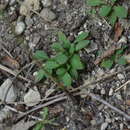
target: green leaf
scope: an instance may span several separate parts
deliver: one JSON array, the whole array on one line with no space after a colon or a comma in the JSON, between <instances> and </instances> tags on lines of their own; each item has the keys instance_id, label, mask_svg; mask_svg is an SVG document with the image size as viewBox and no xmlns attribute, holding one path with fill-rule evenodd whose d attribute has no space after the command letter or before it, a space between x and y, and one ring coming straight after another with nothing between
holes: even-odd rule
<instances>
[{"instance_id":1,"label":"green leaf","mask_svg":"<svg viewBox=\"0 0 130 130\"><path fill-rule=\"evenodd\" d=\"M65 48L69 48L70 46L70 42L67 38L63 32L58 32L59 41L62 43L63 43L63 47Z\"/></svg>"},{"instance_id":2,"label":"green leaf","mask_svg":"<svg viewBox=\"0 0 130 130\"><path fill-rule=\"evenodd\" d=\"M104 60L101 64L102 67L110 69L112 67L113 63L113 61L108 59L109 60Z\"/></svg>"},{"instance_id":3,"label":"green leaf","mask_svg":"<svg viewBox=\"0 0 130 130\"><path fill-rule=\"evenodd\" d=\"M47 60L49 58L45 52L43 51L37 50L34 54L34 58L38 60Z\"/></svg>"},{"instance_id":4,"label":"green leaf","mask_svg":"<svg viewBox=\"0 0 130 130\"><path fill-rule=\"evenodd\" d=\"M51 48L58 52L59 51L64 51L64 50L61 44L59 43L53 43L51 47L53 47Z\"/></svg>"},{"instance_id":5,"label":"green leaf","mask_svg":"<svg viewBox=\"0 0 130 130\"><path fill-rule=\"evenodd\" d=\"M72 68L70 71L71 76L76 79L78 78L78 74L77 70Z\"/></svg>"},{"instance_id":6,"label":"green leaf","mask_svg":"<svg viewBox=\"0 0 130 130\"><path fill-rule=\"evenodd\" d=\"M84 66L80 59L79 55L78 54L74 54L70 61L71 62L71 66L75 69L77 70L81 70L84 69Z\"/></svg>"},{"instance_id":7,"label":"green leaf","mask_svg":"<svg viewBox=\"0 0 130 130\"><path fill-rule=\"evenodd\" d=\"M64 76L63 75L62 80L65 86L71 86L72 80L72 79L69 73L67 71Z\"/></svg>"},{"instance_id":8,"label":"green leaf","mask_svg":"<svg viewBox=\"0 0 130 130\"><path fill-rule=\"evenodd\" d=\"M118 0L110 0L114 3Z\"/></svg>"},{"instance_id":9,"label":"green leaf","mask_svg":"<svg viewBox=\"0 0 130 130\"><path fill-rule=\"evenodd\" d=\"M100 16L104 17L109 15L109 14L111 10L111 6L102 6L99 11Z\"/></svg>"},{"instance_id":10,"label":"green leaf","mask_svg":"<svg viewBox=\"0 0 130 130\"><path fill-rule=\"evenodd\" d=\"M38 82L42 80L45 76L45 74L44 70L40 69L37 73L37 75L35 77L36 82Z\"/></svg>"},{"instance_id":11,"label":"green leaf","mask_svg":"<svg viewBox=\"0 0 130 130\"><path fill-rule=\"evenodd\" d=\"M80 41L76 46L76 51L78 51L84 48L88 45L89 45L90 41L88 40L82 40L84 41Z\"/></svg>"},{"instance_id":12,"label":"green leaf","mask_svg":"<svg viewBox=\"0 0 130 130\"><path fill-rule=\"evenodd\" d=\"M125 8L121 6L114 6L114 11L117 17L122 18L126 18L128 13L126 9L127 8Z\"/></svg>"},{"instance_id":13,"label":"green leaf","mask_svg":"<svg viewBox=\"0 0 130 130\"><path fill-rule=\"evenodd\" d=\"M123 53L124 51L123 47L122 49L120 49L116 51L116 55L119 55Z\"/></svg>"},{"instance_id":14,"label":"green leaf","mask_svg":"<svg viewBox=\"0 0 130 130\"><path fill-rule=\"evenodd\" d=\"M59 65L56 61L50 61L52 60L48 61L47 61L45 65L45 68L50 69L54 69L60 66Z\"/></svg>"},{"instance_id":15,"label":"green leaf","mask_svg":"<svg viewBox=\"0 0 130 130\"><path fill-rule=\"evenodd\" d=\"M67 70L66 69L62 67L63 68L60 68L56 70L56 74L59 76L61 76L65 74Z\"/></svg>"},{"instance_id":16,"label":"green leaf","mask_svg":"<svg viewBox=\"0 0 130 130\"><path fill-rule=\"evenodd\" d=\"M89 6L98 6L105 3L103 0L88 0L87 3Z\"/></svg>"},{"instance_id":17,"label":"green leaf","mask_svg":"<svg viewBox=\"0 0 130 130\"><path fill-rule=\"evenodd\" d=\"M71 46L69 50L69 53L72 54L74 53L75 49L75 44L71 44Z\"/></svg>"},{"instance_id":18,"label":"green leaf","mask_svg":"<svg viewBox=\"0 0 130 130\"><path fill-rule=\"evenodd\" d=\"M42 130L43 127L44 129L44 126L42 122L38 122L40 123L36 124L35 128L32 130Z\"/></svg>"},{"instance_id":19,"label":"green leaf","mask_svg":"<svg viewBox=\"0 0 130 130\"><path fill-rule=\"evenodd\" d=\"M45 107L41 113L43 120L46 120L48 117L49 111L47 107Z\"/></svg>"},{"instance_id":20,"label":"green leaf","mask_svg":"<svg viewBox=\"0 0 130 130\"><path fill-rule=\"evenodd\" d=\"M125 60L124 56L123 56L119 58L117 62L118 64L122 65L126 65L127 63L126 58Z\"/></svg>"},{"instance_id":21,"label":"green leaf","mask_svg":"<svg viewBox=\"0 0 130 130\"><path fill-rule=\"evenodd\" d=\"M83 40L88 37L89 33L90 32L83 32L77 36L75 41L73 42L75 43Z\"/></svg>"},{"instance_id":22,"label":"green leaf","mask_svg":"<svg viewBox=\"0 0 130 130\"><path fill-rule=\"evenodd\" d=\"M68 58L65 54L61 53L57 54L59 55L55 55L57 56L54 58L56 62L60 64L61 65L66 63L68 59Z\"/></svg>"},{"instance_id":23,"label":"green leaf","mask_svg":"<svg viewBox=\"0 0 130 130\"><path fill-rule=\"evenodd\" d=\"M117 21L117 17L115 13L116 12L112 12L110 16L109 17L109 21L112 26L114 26L116 21Z\"/></svg>"}]
</instances>

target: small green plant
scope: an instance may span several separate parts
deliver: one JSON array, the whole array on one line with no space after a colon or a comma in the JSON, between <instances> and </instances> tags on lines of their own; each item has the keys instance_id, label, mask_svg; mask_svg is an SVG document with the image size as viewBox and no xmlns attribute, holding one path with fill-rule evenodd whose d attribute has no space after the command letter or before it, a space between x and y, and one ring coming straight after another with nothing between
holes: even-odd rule
<instances>
[{"instance_id":1,"label":"small green plant","mask_svg":"<svg viewBox=\"0 0 130 130\"><path fill-rule=\"evenodd\" d=\"M128 13L128 11L124 7L119 5L115 5L118 0L109 0L109 3L108 3L104 0L88 0L87 3L89 6L93 6L94 7L98 6L100 7L99 10L99 14L101 17L105 17L109 22L113 27L118 18L126 18Z\"/></svg>"},{"instance_id":2,"label":"small green plant","mask_svg":"<svg viewBox=\"0 0 130 130\"><path fill-rule=\"evenodd\" d=\"M60 32L58 34L59 41L51 45L52 49L56 52L56 55L49 57L48 56L44 51L39 50L35 52L34 57L35 59L40 60L41 63L42 61L42 66L40 70L38 72L36 77L36 81L39 81L46 77L47 78L50 76L55 78L59 83L63 83L65 87L66 86L71 86L72 82L73 79L77 79L78 77L78 71L84 69L84 64L81 59L79 53L80 49L81 50L90 44L90 40L86 40L89 34L88 32L83 32L77 36L74 42L72 43L68 40L64 33Z\"/></svg>"},{"instance_id":3,"label":"small green plant","mask_svg":"<svg viewBox=\"0 0 130 130\"><path fill-rule=\"evenodd\" d=\"M41 113L42 118L43 120L38 122L34 128L33 130L41 130L46 127L44 126L46 125L56 125L53 123L55 119L48 119L49 113L48 109L46 106Z\"/></svg>"},{"instance_id":4,"label":"small green plant","mask_svg":"<svg viewBox=\"0 0 130 130\"><path fill-rule=\"evenodd\" d=\"M101 67L110 69L110 67L111 69L114 64L115 63L116 63L120 65L126 65L127 63L127 62L123 55L124 51L126 47L126 46L118 50L109 58L103 60L100 65L101 65Z\"/></svg>"}]
</instances>

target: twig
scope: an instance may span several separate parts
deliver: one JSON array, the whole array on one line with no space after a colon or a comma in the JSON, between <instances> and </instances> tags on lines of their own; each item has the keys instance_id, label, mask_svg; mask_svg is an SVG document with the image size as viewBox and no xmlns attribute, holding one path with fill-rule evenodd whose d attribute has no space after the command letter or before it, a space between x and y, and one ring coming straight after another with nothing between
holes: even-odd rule
<instances>
[{"instance_id":1,"label":"twig","mask_svg":"<svg viewBox=\"0 0 130 130\"><path fill-rule=\"evenodd\" d=\"M126 71L130 69L130 66L127 67L119 71L109 74L105 76L103 76L100 78L94 81L88 82L90 83L85 83L79 87L77 88L72 89L71 92L76 92L74 91L80 90L89 86L89 85L96 84L97 83L105 80L118 74L119 73L124 72L122 71Z\"/></svg>"},{"instance_id":2,"label":"twig","mask_svg":"<svg viewBox=\"0 0 130 130\"><path fill-rule=\"evenodd\" d=\"M112 47L110 48L104 52L101 56L102 57L97 58L95 62L93 63L96 65L97 65L104 59L114 54L116 50L120 49L121 48L115 45L112 45L114 46L110 46Z\"/></svg>"},{"instance_id":3,"label":"twig","mask_svg":"<svg viewBox=\"0 0 130 130\"><path fill-rule=\"evenodd\" d=\"M114 91L116 92L119 91L121 89L126 86L127 86L128 83L130 83L130 80L129 80L126 82Z\"/></svg>"},{"instance_id":4,"label":"twig","mask_svg":"<svg viewBox=\"0 0 130 130\"><path fill-rule=\"evenodd\" d=\"M22 71L34 63L32 61L32 63L25 65L16 75L13 79L12 82L8 88L5 94L4 101L6 101L7 96L10 89L13 83Z\"/></svg>"},{"instance_id":5,"label":"twig","mask_svg":"<svg viewBox=\"0 0 130 130\"><path fill-rule=\"evenodd\" d=\"M20 114L26 114L23 112L19 111L16 109L8 105L6 105L6 109L7 108L12 111ZM42 121L42 119L38 117L30 115L27 115L31 118L39 121Z\"/></svg>"},{"instance_id":6,"label":"twig","mask_svg":"<svg viewBox=\"0 0 130 130\"><path fill-rule=\"evenodd\" d=\"M5 71L12 75L17 77L17 78L21 79L27 82L32 82L32 81L26 78L21 75L19 75L17 76L18 72L12 70L0 64L0 69Z\"/></svg>"},{"instance_id":7,"label":"twig","mask_svg":"<svg viewBox=\"0 0 130 130\"><path fill-rule=\"evenodd\" d=\"M34 112L44 107L51 105L60 101L62 101L68 98L66 97L68 96L65 96L58 98L43 104L39 105L32 109L26 112L20 117L17 119L15 123L19 122L21 120L26 116L27 116L33 112ZM104 100L100 98L100 97L95 95L91 93L84 93L87 95L91 97L91 98L96 100L97 101L98 101L103 104L109 107L110 108L124 117L128 120L130 120L130 116L126 114L126 113L115 107L110 104ZM76 93L74 96L82 94L83 93Z\"/></svg>"},{"instance_id":8,"label":"twig","mask_svg":"<svg viewBox=\"0 0 130 130\"><path fill-rule=\"evenodd\" d=\"M51 100L59 98L65 96L65 94L63 93L61 94L50 97L41 99L42 100L28 102L26 103L30 103L41 102L46 102L44 101L48 102L46 101L51 101ZM0 104L5 104L3 105L8 104L14 105L23 104L27 104L24 102L6 102L0 101Z\"/></svg>"},{"instance_id":9,"label":"twig","mask_svg":"<svg viewBox=\"0 0 130 130\"><path fill-rule=\"evenodd\" d=\"M130 121L130 116L126 114L126 113L115 107L110 104L104 100L100 98L100 97L95 95L91 93L88 93L88 94L91 98L96 100L97 101L98 101L103 104L109 107L110 108L124 117L129 121Z\"/></svg>"},{"instance_id":10,"label":"twig","mask_svg":"<svg viewBox=\"0 0 130 130\"><path fill-rule=\"evenodd\" d=\"M60 101L62 101L66 99L68 97L66 96L62 97L61 97L48 102L37 106L34 108L30 110L25 113L14 122L15 123L19 122L21 120L26 116L27 116L33 112L38 110L44 107L51 105Z\"/></svg>"}]
</instances>

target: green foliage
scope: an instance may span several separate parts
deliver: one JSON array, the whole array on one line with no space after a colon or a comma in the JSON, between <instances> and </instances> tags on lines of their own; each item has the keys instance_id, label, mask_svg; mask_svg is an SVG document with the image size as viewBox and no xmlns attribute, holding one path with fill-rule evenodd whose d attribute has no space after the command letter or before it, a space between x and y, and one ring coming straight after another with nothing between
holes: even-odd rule
<instances>
[{"instance_id":1,"label":"green foliage","mask_svg":"<svg viewBox=\"0 0 130 130\"><path fill-rule=\"evenodd\" d=\"M89 33L87 32L83 32L76 37L74 42L72 43L68 40L64 33L60 32L58 32L58 35L59 41L53 44L52 44L51 48L52 47L56 53L57 54L51 57L48 57L45 52L37 50L34 55L35 59L39 60L43 60L41 61L44 62L44 63L42 67L38 72L36 76L36 81L39 81L45 78L46 77L48 78L50 74L50 76L56 78L59 82L64 84L66 86L71 86L73 80L78 78L78 71L84 69L84 65L80 57L79 52L81 50L86 47L90 44L90 41L85 39L88 37Z\"/></svg>"},{"instance_id":2,"label":"green foliage","mask_svg":"<svg viewBox=\"0 0 130 130\"><path fill-rule=\"evenodd\" d=\"M105 60L101 63L101 65L102 67L110 69L112 67L113 63L113 61L109 59Z\"/></svg>"},{"instance_id":3,"label":"green foliage","mask_svg":"<svg viewBox=\"0 0 130 130\"><path fill-rule=\"evenodd\" d=\"M114 54L109 58L106 59L102 61L100 65L101 65L101 67L110 69L110 67L111 69L114 64L115 63L116 63L120 65L126 65L127 63L126 58L125 60L124 56L122 56L124 52L124 51L126 48L126 46L123 47L115 52L115 54Z\"/></svg>"},{"instance_id":4,"label":"green foliage","mask_svg":"<svg viewBox=\"0 0 130 130\"><path fill-rule=\"evenodd\" d=\"M103 0L88 0L87 3L88 5L93 6L98 6L105 3L104 2Z\"/></svg>"},{"instance_id":5,"label":"green foliage","mask_svg":"<svg viewBox=\"0 0 130 130\"><path fill-rule=\"evenodd\" d=\"M127 63L126 59L122 56L118 59L117 63L121 65L126 65Z\"/></svg>"},{"instance_id":6,"label":"green foliage","mask_svg":"<svg viewBox=\"0 0 130 130\"><path fill-rule=\"evenodd\" d=\"M34 58L38 60L47 60L48 58L47 54L43 51L37 50L39 51L36 51L35 55L34 53Z\"/></svg>"},{"instance_id":7,"label":"green foliage","mask_svg":"<svg viewBox=\"0 0 130 130\"><path fill-rule=\"evenodd\" d=\"M117 17L122 18L126 18L127 17L127 13L128 13L126 9L124 7L120 6L114 6L114 10Z\"/></svg>"},{"instance_id":8,"label":"green foliage","mask_svg":"<svg viewBox=\"0 0 130 130\"><path fill-rule=\"evenodd\" d=\"M54 122L53 124L54 119L49 119L51 120L48 119L49 113L48 109L46 106L41 113L42 118L43 120L38 122L35 126L33 130L41 130L46 127L44 126L46 125L54 125Z\"/></svg>"},{"instance_id":9,"label":"green foliage","mask_svg":"<svg viewBox=\"0 0 130 130\"><path fill-rule=\"evenodd\" d=\"M122 6L116 5L114 4L118 1L116 0L108 0L111 2L109 3L105 3L104 0L88 0L87 4L90 6L99 6L99 15L102 17L106 17L106 18L109 22L110 24L114 26L114 25L118 18L126 18L128 14L128 12L126 8Z\"/></svg>"},{"instance_id":10,"label":"green foliage","mask_svg":"<svg viewBox=\"0 0 130 130\"><path fill-rule=\"evenodd\" d=\"M112 7L110 6L105 5L101 7L99 12L100 16L104 17L109 15L110 12Z\"/></svg>"}]
</instances>

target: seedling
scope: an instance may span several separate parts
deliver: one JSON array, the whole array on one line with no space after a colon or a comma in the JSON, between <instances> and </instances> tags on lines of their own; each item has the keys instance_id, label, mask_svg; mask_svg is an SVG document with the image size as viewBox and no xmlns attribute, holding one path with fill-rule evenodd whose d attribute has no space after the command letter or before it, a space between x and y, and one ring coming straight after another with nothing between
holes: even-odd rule
<instances>
[{"instance_id":1,"label":"seedling","mask_svg":"<svg viewBox=\"0 0 130 130\"><path fill-rule=\"evenodd\" d=\"M112 26L114 26L116 21L117 21L118 18L126 18L128 13L128 12L125 7L121 6L116 4L117 1L120 1L118 0L109 0L110 3L105 2L107 1L101 0L88 0L87 3L89 6L95 7L99 7L99 14L101 17L105 17L109 22Z\"/></svg>"},{"instance_id":2,"label":"seedling","mask_svg":"<svg viewBox=\"0 0 130 130\"><path fill-rule=\"evenodd\" d=\"M73 80L78 78L78 74L79 70L83 70L84 68L84 64L81 59L79 53L79 51L86 47L90 44L90 41L85 38L87 38L89 34L88 32L84 32L78 35L73 43L70 42L67 38L64 33L60 32L58 34L59 41L51 45L52 49L56 52L56 55L50 57L43 51L39 50L35 52L34 57L36 59L42 62L42 66L38 72L37 73L36 77L36 81L39 81L43 79L43 78L54 77L59 83L63 83L65 87L66 86L71 86Z\"/></svg>"},{"instance_id":3,"label":"seedling","mask_svg":"<svg viewBox=\"0 0 130 130\"><path fill-rule=\"evenodd\" d=\"M45 107L42 112L41 115L43 120L38 122L33 130L43 130L41 129L45 128L46 125L56 125L52 122L56 119L48 119L49 113L48 109L49 108Z\"/></svg>"},{"instance_id":4,"label":"seedling","mask_svg":"<svg viewBox=\"0 0 130 130\"><path fill-rule=\"evenodd\" d=\"M127 62L123 55L124 51L126 48L126 46L116 51L115 54L114 54L110 57L106 59L104 59L101 63L101 67L111 69L109 68L113 68L111 67L116 63L120 65L126 65L127 63Z\"/></svg>"}]
</instances>

